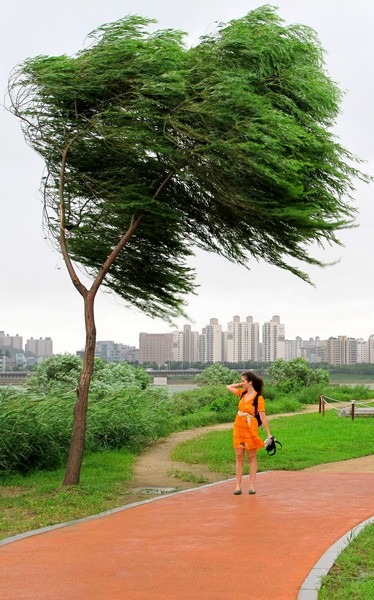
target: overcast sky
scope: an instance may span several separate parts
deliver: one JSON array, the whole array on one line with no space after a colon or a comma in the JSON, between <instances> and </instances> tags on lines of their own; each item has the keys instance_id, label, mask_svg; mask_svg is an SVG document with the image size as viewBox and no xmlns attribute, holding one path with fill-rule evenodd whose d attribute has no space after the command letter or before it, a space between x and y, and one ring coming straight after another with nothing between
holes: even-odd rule
<instances>
[{"instance_id":1,"label":"overcast sky","mask_svg":"<svg viewBox=\"0 0 374 600\"><path fill-rule=\"evenodd\" d=\"M373 261L374 257L374 185L359 184L355 195L359 227L340 233L344 248L330 248L317 256L328 262L339 260L339 264L323 269L305 267L315 284L314 288L286 272L262 263L254 263L248 271L212 255L198 253L194 262L197 272L198 294L188 299L187 309L193 329L200 331L212 317L217 317L224 328L234 315L251 316L261 324L277 313L286 327L286 339L345 335L367 339L374 331L373 305L374 293ZM83 302L71 283L62 260L43 237L41 200L38 191L43 168L42 160L26 145L17 118L0 109L1 196L0 227L1 269L0 282L0 329L12 335L19 333L23 338L52 336L55 352L73 352L84 347ZM133 13L157 19L160 28L175 28L187 31L189 44L196 43L201 35L213 30L217 21L225 22L242 16L263 3L250 0L178 0L63 0L15 0L2 4L0 28L0 79L4 93L11 70L26 58L42 54L48 55L73 54L83 47L86 35L100 25ZM276 5L282 18L288 23L302 23L315 29L325 50L328 73L346 93L335 131L343 145L366 162L363 170L374 175L374 3L370 0L279 0ZM116 297L101 293L97 299L96 319L98 340L107 339L138 346L139 332L171 332L169 324L145 316L134 309L125 308ZM180 329L187 321L182 319L177 324Z\"/></svg>"}]
</instances>

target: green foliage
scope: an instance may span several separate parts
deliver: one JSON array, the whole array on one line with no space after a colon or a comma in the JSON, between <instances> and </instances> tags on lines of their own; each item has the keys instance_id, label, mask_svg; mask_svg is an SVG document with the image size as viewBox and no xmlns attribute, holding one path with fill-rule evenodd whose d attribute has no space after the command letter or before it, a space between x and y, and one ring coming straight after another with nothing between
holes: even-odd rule
<instances>
[{"instance_id":1,"label":"green foliage","mask_svg":"<svg viewBox=\"0 0 374 600\"><path fill-rule=\"evenodd\" d=\"M72 393L61 396L55 393L40 398L30 393L25 392L0 401L0 418L2 425L2 434L0 438L0 471L18 471L24 473L36 469L52 469L61 465L66 459L70 441L73 412L73 405L77 397ZM98 394L92 398L88 408L86 449L93 452L103 448L126 448L137 451L150 444L156 439L166 436L173 430L174 422L169 409L169 397L166 391L160 388L153 388L146 390L134 387L128 387L102 398Z\"/></svg>"},{"instance_id":2,"label":"green foliage","mask_svg":"<svg viewBox=\"0 0 374 600\"><path fill-rule=\"evenodd\" d=\"M82 368L82 359L73 355L65 354L51 356L39 363L31 376L27 379L26 388L42 396L52 392L56 393L76 390L80 373ZM131 387L144 389L149 385L150 377L143 368L135 367L124 361L116 363L107 363L96 357L93 375L90 387L90 391L93 397L102 397L116 390L120 390L126 387Z\"/></svg>"},{"instance_id":3,"label":"green foliage","mask_svg":"<svg viewBox=\"0 0 374 600\"><path fill-rule=\"evenodd\" d=\"M26 382L27 389L35 391L41 394L47 394L54 389L65 389L76 390L79 376L82 366L82 361L79 357L69 354L58 354L47 358L37 365L35 369Z\"/></svg>"},{"instance_id":4,"label":"green foliage","mask_svg":"<svg viewBox=\"0 0 374 600\"><path fill-rule=\"evenodd\" d=\"M30 394L25 393L3 400L0 404L0 418L2 425L2 434L0 438L0 471L12 471L27 472L31 469L46 469L58 467L66 457L70 439L73 408L74 394L59 397L52 394L44 399L36 398Z\"/></svg>"},{"instance_id":5,"label":"green foliage","mask_svg":"<svg viewBox=\"0 0 374 600\"><path fill-rule=\"evenodd\" d=\"M189 391L170 395L164 388L153 386L143 390L140 385L118 387L114 378L112 391L103 395L105 388L100 388L91 395L88 409L86 451L93 451L110 448L124 448L136 452L175 431L219 423L233 422L237 409L237 398L227 391L224 385L206 386ZM28 390L17 390L5 391L0 389L0 419L2 430L0 441L0 472L15 471L25 473L35 469L52 469L61 465L66 458L70 440L74 403L76 399L76 391L52 391L48 395ZM286 393L267 385L266 397L266 412L270 415L297 411L303 403L317 404L319 396L322 391L320 386L313 386ZM325 395L336 400L348 401L353 398L359 400L370 398L373 392L363 386L324 388ZM103 374L107 368L100 362L97 368Z\"/></svg>"},{"instance_id":6,"label":"green foliage","mask_svg":"<svg viewBox=\"0 0 374 600\"><path fill-rule=\"evenodd\" d=\"M240 382L240 374L236 371L231 370L219 363L216 363L206 368L202 373L201 373L196 376L195 379L196 382L202 385L210 385L223 384L228 385L235 382Z\"/></svg>"},{"instance_id":7,"label":"green foliage","mask_svg":"<svg viewBox=\"0 0 374 600\"><path fill-rule=\"evenodd\" d=\"M269 373L271 382L279 391L288 392L313 385L317 384L326 385L329 383L329 375L327 371L320 369L311 369L308 365L307 361L303 358L297 358L288 362L283 359L279 359L272 363L269 369Z\"/></svg>"},{"instance_id":8,"label":"green foliage","mask_svg":"<svg viewBox=\"0 0 374 600\"><path fill-rule=\"evenodd\" d=\"M89 404L87 420L87 448L93 450L100 448L118 448L125 447L133 451L139 451L159 438L164 437L171 433L174 424L169 409L169 396L163 388L154 387L146 391L130 388L114 393L102 400Z\"/></svg>"},{"instance_id":9,"label":"green foliage","mask_svg":"<svg viewBox=\"0 0 374 600\"><path fill-rule=\"evenodd\" d=\"M337 117L342 93L326 73L322 49L313 30L301 25L286 26L273 7L263 5L242 18L220 25L215 33L203 37L197 46L186 49L181 32L168 29L151 32L147 29L152 20L133 15L101 27L88 36L91 43L74 56L39 57L27 59L15 72L9 83L10 110L21 119L26 140L44 159L48 171L42 185L45 203L46 227L58 246L61 232L66 238L69 255L95 277L119 240L123 241L103 283L125 300L150 315L171 318L183 311L183 297L194 289L194 272L187 264L194 245L248 267L248 258L262 259L308 280L308 276L295 266L295 258L309 264L322 264L307 253L309 244L339 243L335 232L351 224L355 212L349 201L354 178L369 179L354 168L355 158L338 143L329 129ZM135 223L136 231L127 238L122 236Z\"/></svg>"},{"instance_id":10,"label":"green foliage","mask_svg":"<svg viewBox=\"0 0 374 600\"><path fill-rule=\"evenodd\" d=\"M81 485L67 489L61 487L62 470L34 471L24 474L4 472L0 471L0 515L0 539L28 531L93 515L123 505L127 498L124 488L131 483L135 455L123 449L119 451L114 450L86 453L84 459Z\"/></svg>"}]
</instances>

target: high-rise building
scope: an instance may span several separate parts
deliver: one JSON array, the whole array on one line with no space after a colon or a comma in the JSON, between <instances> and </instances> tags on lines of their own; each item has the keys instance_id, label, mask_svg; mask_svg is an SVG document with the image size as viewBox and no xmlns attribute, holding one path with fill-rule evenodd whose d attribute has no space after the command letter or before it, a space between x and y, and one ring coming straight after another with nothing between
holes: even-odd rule
<instances>
[{"instance_id":1,"label":"high-rise building","mask_svg":"<svg viewBox=\"0 0 374 600\"><path fill-rule=\"evenodd\" d=\"M174 331L173 334L173 361L179 362L183 362L184 360L184 333L180 331Z\"/></svg>"},{"instance_id":2,"label":"high-rise building","mask_svg":"<svg viewBox=\"0 0 374 600\"><path fill-rule=\"evenodd\" d=\"M364 339L360 338L356 340L357 348L357 363L364 363L368 362L367 355L367 350L368 344Z\"/></svg>"},{"instance_id":3,"label":"high-rise building","mask_svg":"<svg viewBox=\"0 0 374 600\"><path fill-rule=\"evenodd\" d=\"M209 324L202 330L202 334L200 337L200 358L201 362L208 363L222 362L222 327L216 318L211 318Z\"/></svg>"},{"instance_id":4,"label":"high-rise building","mask_svg":"<svg viewBox=\"0 0 374 600\"><path fill-rule=\"evenodd\" d=\"M259 361L259 324L253 322L253 317L247 316L245 322L241 322L240 317L235 315L232 321L227 324L227 331L224 336L224 347L223 356L225 361L235 363L242 362L255 361Z\"/></svg>"},{"instance_id":5,"label":"high-rise building","mask_svg":"<svg viewBox=\"0 0 374 600\"><path fill-rule=\"evenodd\" d=\"M187 363L194 363L199 362L199 333L196 331L192 331L190 325L186 324L183 328L183 361Z\"/></svg>"},{"instance_id":6,"label":"high-rise building","mask_svg":"<svg viewBox=\"0 0 374 600\"><path fill-rule=\"evenodd\" d=\"M280 317L276 315L268 322L265 322L262 327L262 360L265 362L273 362L278 359L285 359L285 325L280 323Z\"/></svg>"},{"instance_id":7,"label":"high-rise building","mask_svg":"<svg viewBox=\"0 0 374 600\"><path fill-rule=\"evenodd\" d=\"M143 364L146 363L156 363L160 367L173 360L173 333L155 333L149 334L142 331L139 336L139 362Z\"/></svg>"},{"instance_id":8,"label":"high-rise building","mask_svg":"<svg viewBox=\"0 0 374 600\"><path fill-rule=\"evenodd\" d=\"M4 331L0 331L0 348L13 347L11 348L22 350L23 348L23 338L18 333L14 336L7 334L6 335Z\"/></svg>"},{"instance_id":9,"label":"high-rise building","mask_svg":"<svg viewBox=\"0 0 374 600\"><path fill-rule=\"evenodd\" d=\"M369 364L374 364L374 334L369 337L367 345L367 362L371 363Z\"/></svg>"},{"instance_id":10,"label":"high-rise building","mask_svg":"<svg viewBox=\"0 0 374 600\"><path fill-rule=\"evenodd\" d=\"M42 357L43 358L47 357L52 356L53 352L53 342L50 337L35 339L32 337L26 341L25 350L26 352L30 352L34 354L38 357Z\"/></svg>"}]
</instances>

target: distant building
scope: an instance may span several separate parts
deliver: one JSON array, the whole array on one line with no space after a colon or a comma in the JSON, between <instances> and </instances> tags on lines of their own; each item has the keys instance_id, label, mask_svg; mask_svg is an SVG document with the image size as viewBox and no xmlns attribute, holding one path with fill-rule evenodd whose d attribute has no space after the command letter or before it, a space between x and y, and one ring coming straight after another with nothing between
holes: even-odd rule
<instances>
[{"instance_id":1,"label":"distant building","mask_svg":"<svg viewBox=\"0 0 374 600\"><path fill-rule=\"evenodd\" d=\"M50 337L35 339L32 337L26 341L25 352L29 352L33 354L39 358L45 358L53 355L53 342Z\"/></svg>"},{"instance_id":2,"label":"distant building","mask_svg":"<svg viewBox=\"0 0 374 600\"><path fill-rule=\"evenodd\" d=\"M280 323L280 317L276 315L268 322L265 322L262 327L262 360L266 362L273 362L279 359L285 359L285 326Z\"/></svg>"},{"instance_id":3,"label":"distant building","mask_svg":"<svg viewBox=\"0 0 374 600\"><path fill-rule=\"evenodd\" d=\"M18 333L14 336L7 334L6 335L4 331L0 331L0 348L13 347L11 348L22 350L23 348L23 338Z\"/></svg>"},{"instance_id":4,"label":"distant building","mask_svg":"<svg viewBox=\"0 0 374 600\"><path fill-rule=\"evenodd\" d=\"M95 356L100 358L106 362L118 362L122 361L133 362L137 361L139 357L139 352L135 346L131 346L120 343L116 343L111 340L106 340L104 341L97 341L95 349Z\"/></svg>"},{"instance_id":5,"label":"distant building","mask_svg":"<svg viewBox=\"0 0 374 600\"><path fill-rule=\"evenodd\" d=\"M224 332L224 348L223 353L224 361L234 363L253 361L259 361L259 324L253 322L253 316L247 316L245 322L240 321L240 316L235 315L230 323L227 324L227 332Z\"/></svg>"},{"instance_id":6,"label":"distant building","mask_svg":"<svg viewBox=\"0 0 374 600\"><path fill-rule=\"evenodd\" d=\"M139 335L139 361L141 364L148 363L156 363L160 367L173 360L173 333L152 333L152 334L141 332Z\"/></svg>"}]
</instances>

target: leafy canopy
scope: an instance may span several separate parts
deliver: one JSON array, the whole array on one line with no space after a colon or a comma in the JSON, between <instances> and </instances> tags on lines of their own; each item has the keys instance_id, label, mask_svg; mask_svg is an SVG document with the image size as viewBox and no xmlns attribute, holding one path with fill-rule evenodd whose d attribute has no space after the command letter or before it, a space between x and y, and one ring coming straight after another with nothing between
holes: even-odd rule
<instances>
[{"instance_id":1,"label":"leafy canopy","mask_svg":"<svg viewBox=\"0 0 374 600\"><path fill-rule=\"evenodd\" d=\"M206 368L205 368L203 372L195 376L195 381L198 383L204 385L212 385L223 384L228 385L234 382L240 382L240 375L237 371L231 370L220 363L216 363Z\"/></svg>"},{"instance_id":2,"label":"leafy canopy","mask_svg":"<svg viewBox=\"0 0 374 600\"><path fill-rule=\"evenodd\" d=\"M304 387L308 387L317 384L329 385L329 372L323 369L313 369L309 367L307 362L304 358L300 357L287 362L283 359L279 359L272 363L269 368L270 381L277 389L287 393Z\"/></svg>"},{"instance_id":3,"label":"leafy canopy","mask_svg":"<svg viewBox=\"0 0 374 600\"><path fill-rule=\"evenodd\" d=\"M129 303L153 316L171 318L183 312L183 297L194 290L194 271L187 263L195 247L218 254L247 267L251 256L286 269L308 281L308 276L295 266L295 260L322 265L307 252L309 244L339 243L335 232L351 225L355 210L351 202L354 178L368 179L354 167L355 159L336 139L330 130L338 114L341 92L325 71L323 51L313 30L302 25L285 25L274 8L265 5L228 24L219 24L215 33L203 37L195 47L186 48L182 31L166 30L150 31L151 20L133 15L100 27L89 36L90 45L73 56L40 56L26 60L10 79L11 110L22 119L24 132L29 144L45 159L46 173L43 182L46 224L54 242L59 243L60 225L67 237L69 255L95 277L112 250L134 221L140 224L110 268L103 283Z\"/></svg>"}]
</instances>

